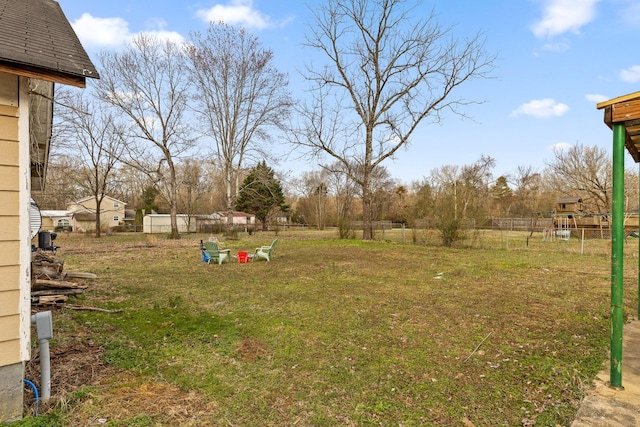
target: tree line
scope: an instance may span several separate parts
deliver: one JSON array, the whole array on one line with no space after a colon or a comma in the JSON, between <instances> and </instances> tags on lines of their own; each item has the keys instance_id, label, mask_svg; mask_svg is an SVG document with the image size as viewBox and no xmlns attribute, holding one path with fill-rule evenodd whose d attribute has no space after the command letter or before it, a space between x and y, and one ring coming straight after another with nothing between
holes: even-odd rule
<instances>
[{"instance_id":1,"label":"tree line","mask_svg":"<svg viewBox=\"0 0 640 427\"><path fill-rule=\"evenodd\" d=\"M530 218L537 213L551 214L559 198L580 197L590 213L606 214L611 212L612 166L607 151L596 146L575 145L567 150L555 150L552 158L541 171L529 166L519 166L510 174L494 176L495 160L487 155L468 165L444 165L433 170L427 175L408 184L399 182L385 167L376 169L372 181L372 220L402 223L411 227L421 220L428 220L440 231L444 244L450 244L460 237L466 223L472 222L478 226L489 225L492 218ZM322 168L303 173L299 176L285 177L275 171L263 161L243 173L240 187L248 190L241 192L236 207L240 210L254 213L264 226L275 223L277 218L287 217L290 223L303 225L320 230L330 227L337 227L340 238L355 237L351 222L362 220L359 186L342 173ZM193 215L224 211L227 199L225 186L221 184L226 172L208 159L186 158L177 163L176 174L179 183L176 202L178 212ZM45 208L64 209L67 202L83 197L88 190L80 184L86 181L87 168L78 163L77 156L57 155L52 159L46 191L38 201ZM164 197L158 193L146 175L122 163L117 168L108 194L146 211L169 212L170 206ZM625 174L625 210L632 213L638 211L638 172L628 169Z\"/></svg>"},{"instance_id":2,"label":"tree line","mask_svg":"<svg viewBox=\"0 0 640 427\"><path fill-rule=\"evenodd\" d=\"M363 239L373 239L372 221L384 219L408 223L417 218L432 218L444 229L456 229L467 219L530 215L532 211L550 209L558 194L581 197L599 211L610 209L610 171L606 153L596 147L577 146L565 152L559 150L544 172L521 166L510 176L493 177L494 160L486 155L469 165L445 165L409 185L397 183L383 164L401 148L409 146L418 125L440 123L448 113L466 116L465 107L478 101L465 98L462 90L469 81L491 77L496 56L486 51L481 31L468 38L457 38L451 29L440 26L434 13L425 19L414 16L415 5L405 0L329 0L312 13L304 45L319 55L321 63L305 64L301 73L308 85L308 97L295 100L288 87L288 75L275 67L273 52L263 47L259 39L244 29L220 23L211 23L205 33L193 32L183 44L139 34L123 50L101 52L98 57L101 78L87 91L58 91L55 100L56 118L46 192L35 196L43 207L56 208L82 196L93 195L99 210L103 198L108 195L127 202L129 207L158 210L171 214L171 237L178 237L176 213L199 214L225 210L230 220L234 209L244 208L267 224L269 217L287 215L291 220L317 227L337 225L343 238L353 234L348 225L352 219L363 220ZM298 177L278 177L271 165L278 164L272 148L275 137L282 139L319 167ZM95 235L100 236L101 228L98 221Z\"/></svg>"},{"instance_id":3,"label":"tree line","mask_svg":"<svg viewBox=\"0 0 640 427\"><path fill-rule=\"evenodd\" d=\"M413 226L426 219L440 232L444 244L449 245L461 237L466 224L471 223L481 226L490 225L492 218L531 218L535 215L551 215L559 198L580 198L590 214L607 214L611 212L612 170L611 158L605 150L596 146L586 146L578 144L565 150L554 149L553 157L541 171L529 166L519 166L510 174L494 176L495 160L489 156L484 156L469 165L444 165L431 171L428 175L407 185L399 183L383 168L378 171L373 191L372 211L374 220L385 220ZM302 217L301 221L320 229L329 226L338 226L343 237L349 233L341 227L350 219L362 219L356 201L360 196L357 185L339 179L340 175L333 175L324 170L305 173L298 181L294 215ZM626 170L625 175L625 211L638 213L638 171Z\"/></svg>"}]
</instances>

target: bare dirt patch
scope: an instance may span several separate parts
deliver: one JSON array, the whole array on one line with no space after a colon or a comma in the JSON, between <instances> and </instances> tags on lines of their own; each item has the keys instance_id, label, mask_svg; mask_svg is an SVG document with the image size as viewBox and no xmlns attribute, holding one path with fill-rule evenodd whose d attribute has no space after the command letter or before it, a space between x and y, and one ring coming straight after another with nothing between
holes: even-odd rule
<instances>
[{"instance_id":1,"label":"bare dirt patch","mask_svg":"<svg viewBox=\"0 0 640 427\"><path fill-rule=\"evenodd\" d=\"M247 362L253 362L259 358L268 355L268 351L263 341L255 338L245 338L240 341L237 351L240 356L242 361Z\"/></svg>"},{"instance_id":2,"label":"bare dirt patch","mask_svg":"<svg viewBox=\"0 0 640 427\"><path fill-rule=\"evenodd\" d=\"M213 425L207 415L211 413L216 403L206 403L202 395L192 392L184 391L173 385L152 381L145 380L128 373L120 372L111 378L104 378L94 386L100 390L94 394L90 394L82 404L75 407L70 412L68 421L69 425L78 426L96 425L100 423L114 422L118 425L130 425L179 426L200 426Z\"/></svg>"}]
</instances>

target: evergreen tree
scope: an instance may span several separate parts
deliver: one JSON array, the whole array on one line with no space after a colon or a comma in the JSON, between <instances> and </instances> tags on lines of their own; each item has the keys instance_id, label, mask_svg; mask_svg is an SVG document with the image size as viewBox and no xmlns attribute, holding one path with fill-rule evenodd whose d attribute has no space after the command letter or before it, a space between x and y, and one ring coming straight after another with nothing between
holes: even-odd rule
<instances>
[{"instance_id":1,"label":"evergreen tree","mask_svg":"<svg viewBox=\"0 0 640 427\"><path fill-rule=\"evenodd\" d=\"M257 219L261 221L263 230L267 229L269 215L275 212L278 207L280 211L286 212L289 207L285 204L285 200L280 182L276 179L273 169L267 166L265 161L262 161L253 168L245 179L241 187L236 204L236 210L245 212L255 214Z\"/></svg>"}]
</instances>

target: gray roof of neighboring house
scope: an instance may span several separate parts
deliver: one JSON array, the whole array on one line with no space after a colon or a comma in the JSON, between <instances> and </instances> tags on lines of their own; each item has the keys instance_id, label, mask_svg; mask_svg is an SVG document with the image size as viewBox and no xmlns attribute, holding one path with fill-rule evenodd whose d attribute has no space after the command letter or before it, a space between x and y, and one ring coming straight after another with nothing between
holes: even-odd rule
<instances>
[{"instance_id":1,"label":"gray roof of neighboring house","mask_svg":"<svg viewBox=\"0 0 640 427\"><path fill-rule=\"evenodd\" d=\"M84 80L85 77L99 78L99 75L58 3L53 0L0 0L0 66L11 68L25 69L36 73L41 72L49 75L72 76Z\"/></svg>"},{"instance_id":2,"label":"gray roof of neighboring house","mask_svg":"<svg viewBox=\"0 0 640 427\"><path fill-rule=\"evenodd\" d=\"M74 212L73 217L78 221L95 221L96 219L96 214L92 212L84 211L80 212Z\"/></svg>"},{"instance_id":3,"label":"gray roof of neighboring house","mask_svg":"<svg viewBox=\"0 0 640 427\"><path fill-rule=\"evenodd\" d=\"M557 203L581 203L582 201L583 200L579 197L562 197L564 198L559 198L557 201Z\"/></svg>"}]
</instances>

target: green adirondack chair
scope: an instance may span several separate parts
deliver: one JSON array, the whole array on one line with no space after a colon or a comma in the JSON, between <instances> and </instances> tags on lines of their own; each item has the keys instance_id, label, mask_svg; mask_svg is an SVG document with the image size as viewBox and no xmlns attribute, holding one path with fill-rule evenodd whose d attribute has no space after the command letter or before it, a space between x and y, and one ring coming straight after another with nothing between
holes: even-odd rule
<instances>
[{"instance_id":1,"label":"green adirondack chair","mask_svg":"<svg viewBox=\"0 0 640 427\"><path fill-rule=\"evenodd\" d=\"M216 242L204 242L205 248L210 257L208 263L216 262L220 265L226 260L229 264L231 257L231 249L220 249Z\"/></svg>"},{"instance_id":2,"label":"green adirondack chair","mask_svg":"<svg viewBox=\"0 0 640 427\"><path fill-rule=\"evenodd\" d=\"M269 262L271 258L272 252L278 241L278 239L274 239L270 246L262 246L256 249L254 253L253 260L258 260L256 259L262 258Z\"/></svg>"}]
</instances>

